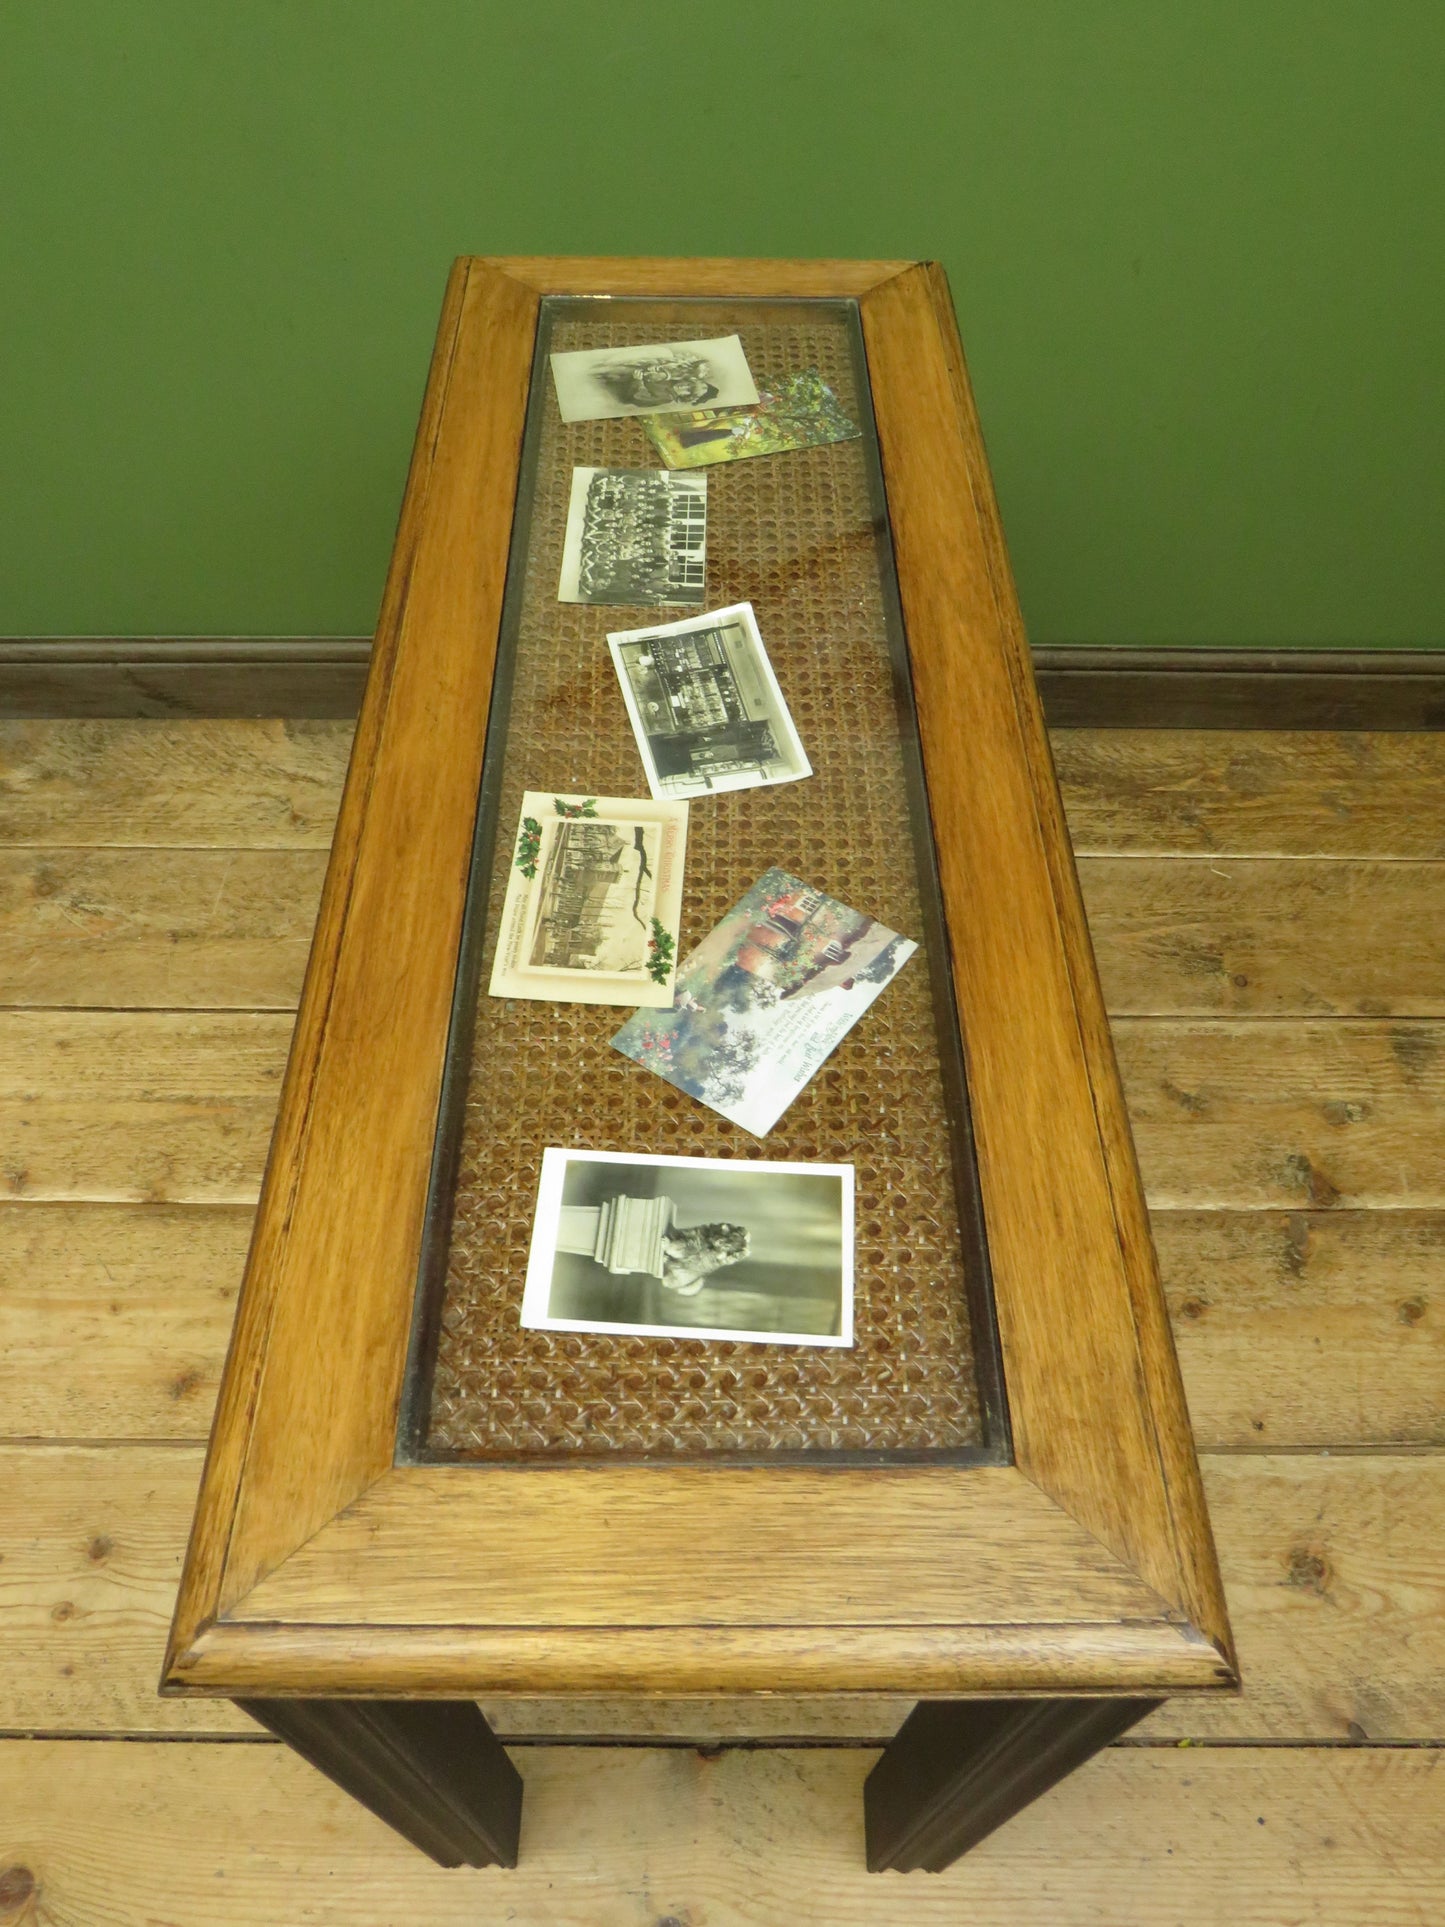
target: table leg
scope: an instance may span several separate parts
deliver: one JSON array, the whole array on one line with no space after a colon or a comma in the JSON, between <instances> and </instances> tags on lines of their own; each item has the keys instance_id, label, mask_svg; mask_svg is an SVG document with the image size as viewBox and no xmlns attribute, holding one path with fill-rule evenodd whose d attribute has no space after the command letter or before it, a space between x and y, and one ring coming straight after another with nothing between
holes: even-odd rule
<instances>
[{"instance_id":1,"label":"table leg","mask_svg":"<svg viewBox=\"0 0 1445 1927\"><path fill-rule=\"evenodd\" d=\"M442 1866L516 1866L522 1799L522 1778L473 1702L370 1700L240 1699L237 1705Z\"/></svg>"},{"instance_id":2,"label":"table leg","mask_svg":"<svg viewBox=\"0 0 1445 1927\"><path fill-rule=\"evenodd\" d=\"M1023 1699L920 1702L884 1751L864 1785L868 1869L940 1871L1163 1702L1157 1699Z\"/></svg>"}]
</instances>

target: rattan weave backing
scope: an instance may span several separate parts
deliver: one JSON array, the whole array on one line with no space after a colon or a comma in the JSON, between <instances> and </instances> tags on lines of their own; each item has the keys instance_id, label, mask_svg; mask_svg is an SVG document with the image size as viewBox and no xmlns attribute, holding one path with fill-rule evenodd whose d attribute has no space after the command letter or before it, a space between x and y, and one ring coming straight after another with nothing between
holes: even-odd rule
<instances>
[{"instance_id":1,"label":"rattan weave backing","mask_svg":"<svg viewBox=\"0 0 1445 1927\"><path fill-rule=\"evenodd\" d=\"M981 1430L945 1097L926 954L907 966L765 1140L756 1139L609 1048L624 1010L488 997L484 989L523 789L646 796L646 784L604 638L608 630L676 619L684 610L576 607L555 599L572 466L653 466L657 458L635 420L562 425L548 383L531 511L517 526L528 547L476 1027L425 1451L491 1460L534 1455L952 1449L979 1445ZM910 936L924 936L865 442L856 441L708 470L707 607L749 599L816 775L801 782L698 799L691 804L680 954L685 955L756 878L775 863ZM855 1346L848 1350L522 1331L518 1319L542 1151L545 1146L854 1163L857 1171ZM759 381L816 365L855 418L858 407L848 324L834 306L753 309L744 302L688 311L685 326L653 304L555 324L552 349L739 333Z\"/></svg>"}]
</instances>

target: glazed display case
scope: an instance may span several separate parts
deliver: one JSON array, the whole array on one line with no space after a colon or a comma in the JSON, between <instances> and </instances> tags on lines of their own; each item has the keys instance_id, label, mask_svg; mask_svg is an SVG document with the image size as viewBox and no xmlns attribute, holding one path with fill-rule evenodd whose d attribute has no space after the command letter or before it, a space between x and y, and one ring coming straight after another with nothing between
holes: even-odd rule
<instances>
[{"instance_id":1,"label":"glazed display case","mask_svg":"<svg viewBox=\"0 0 1445 1927\"><path fill-rule=\"evenodd\" d=\"M448 289L162 1689L229 1695L444 1863L515 1859L521 1783L497 1736L889 1738L865 1796L871 1866L940 1867L1171 1693L1230 1690L1235 1666L1131 1141L1044 729L945 282L929 263L462 260ZM563 421L548 370L551 354L735 335L760 386L816 370L856 434L708 471L706 603L750 603L813 773L805 780L705 794L690 805L681 940L685 951L772 865L879 919L919 948L762 1140L612 1049L616 1009L488 994L523 793L645 794L606 636L650 613L557 598L573 470L656 465L636 418ZM852 1343L822 1347L522 1326L520 1314L543 1152L550 1148L852 1167Z\"/></svg>"}]
</instances>

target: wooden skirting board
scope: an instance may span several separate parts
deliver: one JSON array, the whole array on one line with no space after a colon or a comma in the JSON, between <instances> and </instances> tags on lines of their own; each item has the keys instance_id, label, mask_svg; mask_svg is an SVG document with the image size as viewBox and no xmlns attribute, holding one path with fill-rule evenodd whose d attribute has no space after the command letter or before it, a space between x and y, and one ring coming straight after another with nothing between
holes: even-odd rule
<instances>
[{"instance_id":1,"label":"wooden skirting board","mask_svg":"<svg viewBox=\"0 0 1445 1927\"><path fill-rule=\"evenodd\" d=\"M1407 731L1445 728L1445 649L1378 650L1372 649L1287 650L1051 645L1034 647L1033 661L1048 720L1053 727ZM228 717L349 718L357 712L371 650L368 638L0 639L0 717L57 718Z\"/></svg>"}]
</instances>

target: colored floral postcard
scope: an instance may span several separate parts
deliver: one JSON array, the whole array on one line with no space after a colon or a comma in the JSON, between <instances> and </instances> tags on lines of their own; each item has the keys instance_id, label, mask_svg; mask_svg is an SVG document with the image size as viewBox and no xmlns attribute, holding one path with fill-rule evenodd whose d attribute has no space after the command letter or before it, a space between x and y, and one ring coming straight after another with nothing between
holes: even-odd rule
<instances>
[{"instance_id":1,"label":"colored floral postcard","mask_svg":"<svg viewBox=\"0 0 1445 1927\"><path fill-rule=\"evenodd\" d=\"M659 411L754 404L759 397L738 335L711 339L553 353L550 359L562 421L573 422L644 415Z\"/></svg>"},{"instance_id":2,"label":"colored floral postcard","mask_svg":"<svg viewBox=\"0 0 1445 1927\"><path fill-rule=\"evenodd\" d=\"M570 1150L550 1147L545 1150L521 1318L524 1328L836 1347L853 1344L854 1169L851 1165L807 1164Z\"/></svg>"},{"instance_id":3,"label":"colored floral postcard","mask_svg":"<svg viewBox=\"0 0 1445 1927\"><path fill-rule=\"evenodd\" d=\"M489 987L491 995L659 1008L671 1005L676 964L687 820L687 804L527 792L512 852L499 936Z\"/></svg>"},{"instance_id":4,"label":"colored floral postcard","mask_svg":"<svg viewBox=\"0 0 1445 1927\"><path fill-rule=\"evenodd\" d=\"M847 415L817 369L807 369L761 388L757 405L747 407L699 409L684 413L651 415L642 425L669 470L690 469L858 438L862 431Z\"/></svg>"},{"instance_id":5,"label":"colored floral postcard","mask_svg":"<svg viewBox=\"0 0 1445 1927\"><path fill-rule=\"evenodd\" d=\"M618 1050L757 1136L767 1133L837 1045L916 950L917 944L775 867L759 881L681 964L672 1009L638 1011L612 1040Z\"/></svg>"}]
</instances>

